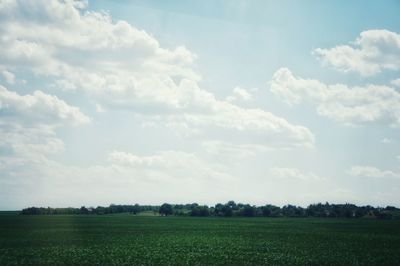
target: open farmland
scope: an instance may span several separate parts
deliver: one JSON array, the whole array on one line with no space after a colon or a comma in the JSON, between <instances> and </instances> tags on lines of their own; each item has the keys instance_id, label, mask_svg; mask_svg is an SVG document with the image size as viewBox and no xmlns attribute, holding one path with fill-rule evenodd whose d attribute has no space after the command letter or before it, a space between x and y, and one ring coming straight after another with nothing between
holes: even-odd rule
<instances>
[{"instance_id":1,"label":"open farmland","mask_svg":"<svg viewBox=\"0 0 400 266\"><path fill-rule=\"evenodd\" d=\"M400 220L285 218L213 218L137 216L124 214L116 215L90 215L26 216L13 213L2 213L0 217L0 265L91 265L95 264L108 265L289 265L400 265Z\"/></svg>"}]
</instances>

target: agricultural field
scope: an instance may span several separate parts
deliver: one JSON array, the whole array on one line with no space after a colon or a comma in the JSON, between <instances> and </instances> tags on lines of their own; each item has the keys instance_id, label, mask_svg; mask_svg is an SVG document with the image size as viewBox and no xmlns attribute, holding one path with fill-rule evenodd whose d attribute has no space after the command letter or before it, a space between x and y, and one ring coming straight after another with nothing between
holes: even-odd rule
<instances>
[{"instance_id":1,"label":"agricultural field","mask_svg":"<svg viewBox=\"0 0 400 266\"><path fill-rule=\"evenodd\" d=\"M140 216L126 214L110 215L48 215L26 216L10 212L0 214L0 265L157 265L400 265L400 220L389 220L310 218L215 218Z\"/></svg>"}]
</instances>

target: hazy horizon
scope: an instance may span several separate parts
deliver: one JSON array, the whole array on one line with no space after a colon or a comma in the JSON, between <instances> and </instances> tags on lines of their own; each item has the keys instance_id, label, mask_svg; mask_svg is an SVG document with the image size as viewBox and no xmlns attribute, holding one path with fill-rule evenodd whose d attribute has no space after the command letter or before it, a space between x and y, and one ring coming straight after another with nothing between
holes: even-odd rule
<instances>
[{"instance_id":1,"label":"hazy horizon","mask_svg":"<svg viewBox=\"0 0 400 266\"><path fill-rule=\"evenodd\" d=\"M31 206L54 207L107 206L111 204L130 204L195 203L211 205L231 200L257 205L272 204L279 205L292 204L301 206L321 202L379 206L400 205L400 1L354 1L210 1L33 1L0 0L0 210L16 210Z\"/></svg>"}]
</instances>

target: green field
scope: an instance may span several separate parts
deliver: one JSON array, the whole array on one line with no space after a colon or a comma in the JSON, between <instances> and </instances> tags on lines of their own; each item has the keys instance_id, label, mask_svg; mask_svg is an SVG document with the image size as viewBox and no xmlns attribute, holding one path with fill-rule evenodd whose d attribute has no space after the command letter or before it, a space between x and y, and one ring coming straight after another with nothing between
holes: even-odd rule
<instances>
[{"instance_id":1,"label":"green field","mask_svg":"<svg viewBox=\"0 0 400 266\"><path fill-rule=\"evenodd\" d=\"M0 217L0 265L142 265L400 265L400 220L334 219L294 218L207 218L118 215L23 216L13 213L2 213Z\"/></svg>"}]
</instances>

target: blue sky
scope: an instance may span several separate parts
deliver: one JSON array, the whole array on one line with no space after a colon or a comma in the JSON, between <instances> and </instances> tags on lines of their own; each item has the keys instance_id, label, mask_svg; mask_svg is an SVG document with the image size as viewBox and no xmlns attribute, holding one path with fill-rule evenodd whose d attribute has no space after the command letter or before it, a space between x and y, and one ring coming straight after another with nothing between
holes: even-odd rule
<instances>
[{"instance_id":1,"label":"blue sky","mask_svg":"<svg viewBox=\"0 0 400 266\"><path fill-rule=\"evenodd\" d=\"M378 205L399 205L400 175L399 131L400 123L400 7L399 1L387 1L383 4L376 1L167 1L68 1L64 3L56 1L0 1L0 8L0 75L0 193L0 209L21 208L32 205L49 206L94 206L115 203L137 203L148 204L196 202L208 204L233 200L255 204L294 204L303 205L323 201Z\"/></svg>"}]
</instances>

